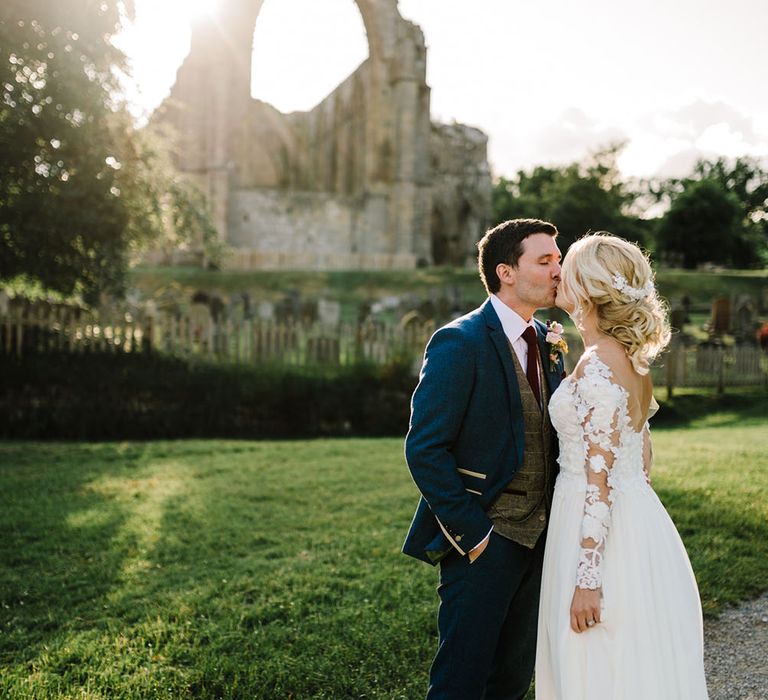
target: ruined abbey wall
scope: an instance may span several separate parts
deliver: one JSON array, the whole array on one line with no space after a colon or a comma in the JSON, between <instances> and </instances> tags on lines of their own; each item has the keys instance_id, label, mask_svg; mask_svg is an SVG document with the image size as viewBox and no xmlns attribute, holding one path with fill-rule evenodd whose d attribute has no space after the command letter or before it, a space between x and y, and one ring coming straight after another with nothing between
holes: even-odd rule
<instances>
[{"instance_id":1,"label":"ruined abbey wall","mask_svg":"<svg viewBox=\"0 0 768 700\"><path fill-rule=\"evenodd\" d=\"M170 97L159 109L153 119L171 125L178 136L177 167L207 194L218 230L234 251L229 264L249 268L398 268L437 263L463 264L474 255L474 245L486 224L491 199L485 135L471 128L433 125L430 119L424 38L420 29L399 15L396 0L357 0L369 39L370 57L312 111L285 114L250 96L250 61L253 32L263 0L228 0L217 22L195 28L190 55L180 69Z\"/></svg>"}]
</instances>

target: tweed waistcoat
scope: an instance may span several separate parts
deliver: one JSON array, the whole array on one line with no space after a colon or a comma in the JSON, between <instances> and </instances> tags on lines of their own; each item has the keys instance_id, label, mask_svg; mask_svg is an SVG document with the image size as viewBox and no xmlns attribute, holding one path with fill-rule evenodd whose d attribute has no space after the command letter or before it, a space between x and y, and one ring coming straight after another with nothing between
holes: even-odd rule
<instances>
[{"instance_id":1,"label":"tweed waistcoat","mask_svg":"<svg viewBox=\"0 0 768 700\"><path fill-rule=\"evenodd\" d=\"M552 496L557 467L553 454L552 431L547 408L549 397L546 379L543 375L542 362L539 362L540 386L542 391L543 409L538 403L516 354L510 343L510 348L517 376L523 408L524 432L524 447L523 462L515 476L489 509L488 514L493 522L494 531L503 536L529 548L533 548L547 525L547 517Z\"/></svg>"}]
</instances>

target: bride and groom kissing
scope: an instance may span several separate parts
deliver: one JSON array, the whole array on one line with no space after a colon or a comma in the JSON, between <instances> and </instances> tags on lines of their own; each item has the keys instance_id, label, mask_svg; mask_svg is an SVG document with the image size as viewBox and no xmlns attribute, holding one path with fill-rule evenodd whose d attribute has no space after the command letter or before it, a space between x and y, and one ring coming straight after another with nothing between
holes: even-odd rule
<instances>
[{"instance_id":1,"label":"bride and groom kissing","mask_svg":"<svg viewBox=\"0 0 768 700\"><path fill-rule=\"evenodd\" d=\"M487 232L479 243L479 272L490 298L477 309L439 329L429 341L411 407L411 419L405 446L406 460L421 497L402 551L439 567L438 647L430 671L428 700L521 700L526 694L535 671L536 700L704 700L707 696L704 669L701 607L695 579L680 537L650 484L652 453L648 420L656 409L648 365L669 341L669 328L647 256L634 244L607 233L589 234L572 244L562 264L555 225L531 218L505 222ZM586 349L566 377L560 328L533 318L535 310L556 306L571 315Z\"/></svg>"}]
</instances>

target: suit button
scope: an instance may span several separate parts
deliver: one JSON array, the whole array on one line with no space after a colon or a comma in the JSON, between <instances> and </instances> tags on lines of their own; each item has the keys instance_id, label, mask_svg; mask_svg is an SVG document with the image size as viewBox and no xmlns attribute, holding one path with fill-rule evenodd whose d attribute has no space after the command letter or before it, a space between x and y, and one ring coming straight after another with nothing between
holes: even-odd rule
<instances>
[{"instance_id":1,"label":"suit button","mask_svg":"<svg viewBox=\"0 0 768 700\"><path fill-rule=\"evenodd\" d=\"M546 520L546 516L544 515L540 515L539 518L540 521L543 522Z\"/></svg>"},{"instance_id":2,"label":"suit button","mask_svg":"<svg viewBox=\"0 0 768 700\"><path fill-rule=\"evenodd\" d=\"M462 536L461 535L457 535L455 538L456 541L459 542L462 540Z\"/></svg>"}]
</instances>

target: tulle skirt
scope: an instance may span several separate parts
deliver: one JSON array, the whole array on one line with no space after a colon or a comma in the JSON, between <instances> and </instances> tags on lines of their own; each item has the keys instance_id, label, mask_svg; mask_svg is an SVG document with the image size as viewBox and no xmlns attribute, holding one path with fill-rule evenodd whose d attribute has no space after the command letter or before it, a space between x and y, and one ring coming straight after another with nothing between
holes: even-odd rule
<instances>
[{"instance_id":1,"label":"tulle skirt","mask_svg":"<svg viewBox=\"0 0 768 700\"><path fill-rule=\"evenodd\" d=\"M570 629L570 609L580 548L580 530L584 508L585 478L561 472L556 485L546 545L539 616L536 667L536 700L706 700L707 694L703 662L703 632L701 606L695 578L678 532L654 491L640 478L627 489L615 489L610 528L603 556L603 595L602 622L579 635Z\"/></svg>"}]
</instances>

